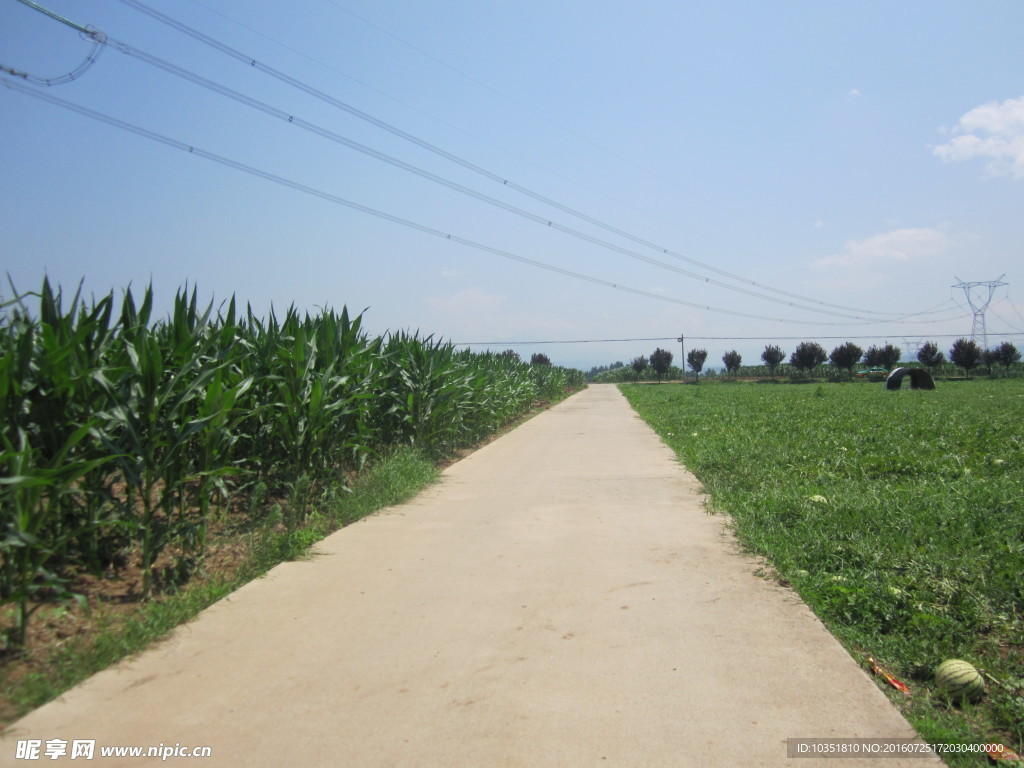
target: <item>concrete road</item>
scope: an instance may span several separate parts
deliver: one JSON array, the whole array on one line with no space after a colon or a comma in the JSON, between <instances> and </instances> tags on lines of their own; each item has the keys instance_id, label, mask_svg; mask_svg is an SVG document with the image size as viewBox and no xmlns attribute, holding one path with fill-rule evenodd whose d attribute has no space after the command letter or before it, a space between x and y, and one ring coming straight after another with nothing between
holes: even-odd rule
<instances>
[{"instance_id":1,"label":"concrete road","mask_svg":"<svg viewBox=\"0 0 1024 768\"><path fill-rule=\"evenodd\" d=\"M409 503L382 512L328 537L309 561L284 564L218 604L141 656L107 670L16 723L0 742L0 764L13 764L19 739L56 740L95 740L95 761L101 765L319 766L457 768L608 766L837 766L833 760L787 758L787 738L912 738L916 735L885 697L793 593L755 575L758 563L738 553L720 518L705 514L697 482L632 410L614 386L592 386L449 468L440 482ZM212 747L210 759L100 758L100 746ZM846 759L841 765L922 766L941 764L936 759Z\"/></svg>"}]
</instances>

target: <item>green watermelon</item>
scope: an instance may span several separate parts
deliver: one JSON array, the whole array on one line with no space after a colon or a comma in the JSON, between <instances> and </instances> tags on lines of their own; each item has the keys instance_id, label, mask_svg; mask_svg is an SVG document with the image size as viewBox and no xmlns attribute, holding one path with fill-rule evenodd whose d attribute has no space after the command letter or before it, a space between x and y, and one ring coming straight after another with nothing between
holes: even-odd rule
<instances>
[{"instance_id":1,"label":"green watermelon","mask_svg":"<svg viewBox=\"0 0 1024 768\"><path fill-rule=\"evenodd\" d=\"M955 701L975 701L981 698L985 690L984 680L978 670L969 663L959 659L950 659L940 664L935 671L935 681L937 689Z\"/></svg>"}]
</instances>

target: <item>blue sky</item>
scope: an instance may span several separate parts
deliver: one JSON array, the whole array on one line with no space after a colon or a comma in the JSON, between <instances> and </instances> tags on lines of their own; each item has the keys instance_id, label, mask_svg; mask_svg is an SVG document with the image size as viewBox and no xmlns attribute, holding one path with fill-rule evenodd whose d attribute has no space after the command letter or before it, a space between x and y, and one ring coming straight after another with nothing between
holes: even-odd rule
<instances>
[{"instance_id":1,"label":"blue sky","mask_svg":"<svg viewBox=\"0 0 1024 768\"><path fill-rule=\"evenodd\" d=\"M964 295L953 283L1004 279L986 316L988 331L1024 347L1024 45L1024 5L1014 0L970 2L550 2L299 0L288 4L234 0L146 0L145 5L259 62L256 68L224 55L122 1L49 0L40 4L110 38L96 61L71 82L45 87L8 74L0 78L431 230L411 228L212 162L7 88L0 88L0 265L20 291L37 290L45 274L69 291L80 282L97 295L152 283L163 307L186 281L210 301L236 296L261 314L273 307L365 309L371 331L416 330L457 342L492 342L662 338L683 335L708 351L709 366L735 348L752 364L768 342L790 351L804 338L831 348L849 338L861 345L934 339L942 349L972 330ZM75 31L14 0L3 0L0 10L0 65L50 80L75 70L95 47ZM541 350L557 363L587 368L678 344L639 342L516 346L524 357ZM293 116L291 124L189 83L120 50L115 42L187 69ZM330 132L491 199L480 200L301 129L300 124ZM377 125L266 75L264 67L281 72L377 120ZM550 271L465 244L466 240L563 271ZM383 123L417 139L418 144L379 127Z\"/></svg>"}]
</instances>

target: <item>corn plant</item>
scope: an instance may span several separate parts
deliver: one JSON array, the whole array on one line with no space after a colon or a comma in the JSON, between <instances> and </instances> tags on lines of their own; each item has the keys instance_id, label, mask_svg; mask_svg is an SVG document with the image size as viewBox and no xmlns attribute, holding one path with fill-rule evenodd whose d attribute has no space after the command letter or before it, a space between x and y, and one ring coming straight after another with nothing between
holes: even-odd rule
<instances>
[{"instance_id":1,"label":"corn plant","mask_svg":"<svg viewBox=\"0 0 1024 768\"><path fill-rule=\"evenodd\" d=\"M199 548L200 532L184 510L185 483L199 474L188 460L189 441L213 421L213 417L191 418L190 407L221 364L208 364L194 351L184 354L176 347L179 368L166 369L159 337L145 324L122 328L123 349L127 365L95 377L107 396L107 408L96 416L103 423L97 433L110 450L126 488L126 507L134 521L140 546L144 596L150 596L154 562L170 542L181 543L186 550ZM152 296L149 288L143 306L151 306ZM125 317L131 314L131 302L126 299Z\"/></svg>"},{"instance_id":2,"label":"corn plant","mask_svg":"<svg viewBox=\"0 0 1024 768\"><path fill-rule=\"evenodd\" d=\"M262 389L271 405L267 418L265 438L277 455L275 464L291 478L308 471L321 474L348 456L357 457L369 447L356 439L361 433L364 438L368 425L364 402L372 393L365 385L373 370L374 345L365 339L357 322L350 322L346 311L339 317L327 312L316 321L301 320L291 307L279 327L273 315L264 333L272 337L272 345L263 349L269 353L263 362Z\"/></svg>"},{"instance_id":3,"label":"corn plant","mask_svg":"<svg viewBox=\"0 0 1024 768\"><path fill-rule=\"evenodd\" d=\"M30 604L40 595L55 594L67 597L64 574L69 552L91 540L102 522L95 513L87 477L94 474L108 459L89 450L89 434L92 427L91 400L78 394L87 387L95 354L102 347L109 321L109 305L102 302L89 314L83 309L76 323L80 297L76 294L69 313L62 313L60 298L45 280L40 297L41 323L31 322L23 307L4 319L0 365L0 525L3 537L0 547L0 600L15 609L13 626L6 631L8 647L17 648L23 643L29 616L41 603Z\"/></svg>"},{"instance_id":4,"label":"corn plant","mask_svg":"<svg viewBox=\"0 0 1024 768\"><path fill-rule=\"evenodd\" d=\"M24 645L29 616L43 604L37 598L50 594L66 599L72 597L59 567L68 544L85 529L92 527L88 521L75 528L61 521L64 498L74 491L74 483L97 463L84 460L72 461L68 458L78 443L88 434L89 424L76 429L57 453L43 463L30 444L26 432L19 430L18 443L12 444L6 434L0 458L5 474L0 480L0 496L3 512L4 532L0 547L0 602L15 607L14 625L6 633L6 646L14 650Z\"/></svg>"},{"instance_id":5,"label":"corn plant","mask_svg":"<svg viewBox=\"0 0 1024 768\"><path fill-rule=\"evenodd\" d=\"M466 415L464 409L466 394L464 385L465 373L454 364L452 345L433 341L430 336L423 340L403 332L390 336L383 350L388 366L388 375L380 395L386 418L386 434L389 442L406 442L414 445L433 446L440 450L453 445L461 434Z\"/></svg>"},{"instance_id":6,"label":"corn plant","mask_svg":"<svg viewBox=\"0 0 1024 768\"><path fill-rule=\"evenodd\" d=\"M44 280L35 319L21 297L0 306L0 599L16 613L7 637L11 646L22 644L30 615L46 599L71 597L65 586L73 569L106 571L132 553L138 554L143 572L142 595L152 595L158 559L172 555L180 561L203 554L208 519L245 487L290 497L288 526L300 534L311 503L338 474L360 470L368 459L410 443L427 454L442 455L486 437L540 400L551 399L582 383L582 373L545 365L525 365L513 356L457 350L449 343L404 332L373 339L362 330L362 316L326 310L311 318L290 307L280 321L272 309L265 320L254 315L251 307L239 318L233 296L223 314L198 305L196 288L179 290L167 319L153 320L153 287L145 289L138 304L130 289L124 292L117 317L113 292L88 306L77 292L65 312L60 292Z\"/></svg>"}]
</instances>

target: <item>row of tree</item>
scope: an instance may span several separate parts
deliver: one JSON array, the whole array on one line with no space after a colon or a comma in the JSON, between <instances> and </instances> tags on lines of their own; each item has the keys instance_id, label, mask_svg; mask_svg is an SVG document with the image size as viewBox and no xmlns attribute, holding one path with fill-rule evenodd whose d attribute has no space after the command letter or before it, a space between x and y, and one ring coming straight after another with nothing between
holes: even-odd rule
<instances>
[{"instance_id":1,"label":"row of tree","mask_svg":"<svg viewBox=\"0 0 1024 768\"><path fill-rule=\"evenodd\" d=\"M901 362L902 351L894 345L872 346L866 351L851 341L836 347L828 355L822 346L813 342L803 342L791 355L790 364L798 370L808 372L827 361L837 368L847 370L852 374L854 367L860 363L872 368L893 369ZM949 350L949 361L968 372L980 365L992 366L999 363L1007 368L1020 361L1021 355L1014 345L1008 341L995 348L983 350L972 340L961 338L956 341ZM917 354L917 361L933 371L946 362L945 356L932 341L921 346ZM762 354L762 360L773 372L784 357L784 353L777 347L768 346ZM731 373L735 370L726 359L736 353L728 353L722 358Z\"/></svg>"},{"instance_id":2,"label":"row of tree","mask_svg":"<svg viewBox=\"0 0 1024 768\"><path fill-rule=\"evenodd\" d=\"M551 366L552 362L546 354L540 353L533 353L530 360L530 365L536 365ZM521 357L518 352L510 348L500 353L500 356L512 360L517 363L522 362Z\"/></svg>"},{"instance_id":3,"label":"row of tree","mask_svg":"<svg viewBox=\"0 0 1024 768\"><path fill-rule=\"evenodd\" d=\"M893 369L901 362L902 350L891 344L864 349L850 341L836 347L829 353L819 343L807 341L799 344L789 357L789 365L797 370L808 374L815 368L828 362L837 369L846 370L852 376L855 367L860 364L873 368ZM1011 342L1004 342L996 348L983 350L972 340L960 338L949 349L949 362L963 369L969 377L971 370L979 366L1003 365L1007 369L1021 360L1021 354ZM638 379L651 367L659 381L670 371L674 354L658 347L649 357L641 356L633 359L629 365ZM923 344L917 354L917 361L933 371L946 363L946 357L932 341ZM759 358L774 377L786 358L786 352L776 345L767 345ZM686 356L686 365L698 379L706 364L708 353L705 349L690 349ZM738 374L742 364L742 355L734 349L723 354L722 361L727 372L732 375ZM610 369L626 367L619 363Z\"/></svg>"}]
</instances>

